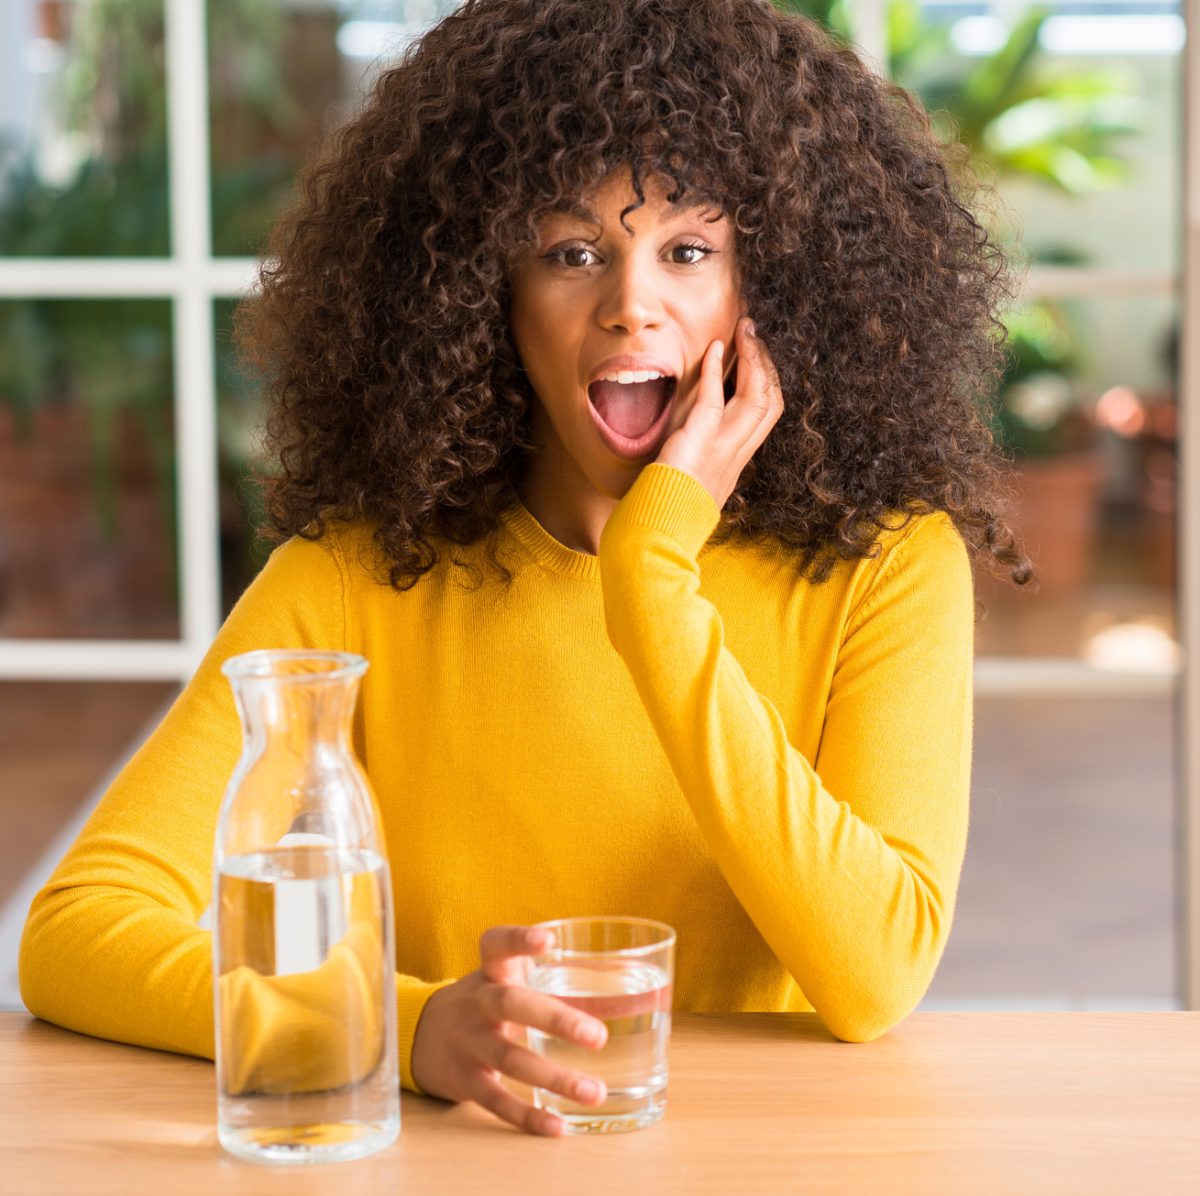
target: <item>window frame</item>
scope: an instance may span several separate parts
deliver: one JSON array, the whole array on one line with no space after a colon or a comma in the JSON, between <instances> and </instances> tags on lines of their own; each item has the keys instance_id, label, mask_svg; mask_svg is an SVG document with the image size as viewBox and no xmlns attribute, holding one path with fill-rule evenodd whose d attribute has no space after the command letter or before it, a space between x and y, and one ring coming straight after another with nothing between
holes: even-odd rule
<instances>
[{"instance_id":1,"label":"window frame","mask_svg":"<svg viewBox=\"0 0 1200 1196\"><path fill-rule=\"evenodd\" d=\"M257 264L250 258L212 257L205 0L163 0L166 44L171 252L165 259L0 259L0 299L51 297L76 298L151 296L172 302L181 636L174 641L26 640L0 639L0 679L115 680L189 679L220 625L214 301L244 296L253 288ZM1195 398L1200 379L1200 194L1192 176L1200 167L1200 45L1189 36L1184 49L1185 137L1185 277L1157 272L1141 274L1083 267L1034 269L1026 282L1025 296L1086 297L1171 292L1183 284L1181 408L1182 417L1180 571L1179 604L1185 664L1176 673L1114 673L1071 659L980 657L975 666L976 692L981 695L1057 694L1091 698L1182 691L1181 941L1185 1008L1200 1009L1200 795L1200 646L1193 631L1200 601L1200 441ZM856 0L855 27L860 54L876 70L884 60L886 0ZM1200 28L1200 0L1184 0L1186 29Z\"/></svg>"}]
</instances>

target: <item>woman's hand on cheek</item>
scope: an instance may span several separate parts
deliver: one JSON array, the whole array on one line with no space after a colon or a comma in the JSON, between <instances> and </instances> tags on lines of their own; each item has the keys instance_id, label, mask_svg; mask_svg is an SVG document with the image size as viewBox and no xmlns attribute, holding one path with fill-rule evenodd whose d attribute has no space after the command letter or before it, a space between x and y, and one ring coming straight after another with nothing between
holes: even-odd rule
<instances>
[{"instance_id":1,"label":"woman's hand on cheek","mask_svg":"<svg viewBox=\"0 0 1200 1196\"><path fill-rule=\"evenodd\" d=\"M783 413L784 404L776 371L763 343L752 333L753 323L744 316L735 327L735 344L739 356L737 388L731 400L725 402L723 384L724 347L720 341L711 342L704 356L694 402L682 427L667 438L656 462L677 467L703 483L721 509L732 493L745 466Z\"/></svg>"}]
</instances>

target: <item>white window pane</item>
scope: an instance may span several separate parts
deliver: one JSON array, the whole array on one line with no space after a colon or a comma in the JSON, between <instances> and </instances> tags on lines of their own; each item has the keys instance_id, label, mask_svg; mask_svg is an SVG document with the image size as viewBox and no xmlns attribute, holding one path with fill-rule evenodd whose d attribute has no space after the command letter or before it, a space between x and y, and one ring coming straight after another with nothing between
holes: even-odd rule
<instances>
[{"instance_id":1,"label":"white window pane","mask_svg":"<svg viewBox=\"0 0 1200 1196\"><path fill-rule=\"evenodd\" d=\"M0 254L11 256L100 256L165 255L169 247L163 15L163 0L7 0L0 8Z\"/></svg>"}]
</instances>

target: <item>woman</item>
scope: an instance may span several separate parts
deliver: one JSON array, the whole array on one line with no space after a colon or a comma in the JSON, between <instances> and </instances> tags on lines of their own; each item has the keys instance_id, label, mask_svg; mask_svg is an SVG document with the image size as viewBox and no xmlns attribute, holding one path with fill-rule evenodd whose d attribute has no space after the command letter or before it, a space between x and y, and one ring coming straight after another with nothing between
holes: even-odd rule
<instances>
[{"instance_id":1,"label":"woman","mask_svg":"<svg viewBox=\"0 0 1200 1196\"><path fill-rule=\"evenodd\" d=\"M192 682L112 787L32 909L21 953L22 992L31 1012L87 1033L212 1057L211 940L194 923L208 903L215 816L241 741L221 662L250 648L306 646L360 651L368 660L356 741L379 797L393 861L402 1080L417 1091L480 1103L515 1125L556 1135L562 1122L513 1095L501 1074L585 1099L588 1076L555 1068L513 1042L527 1025L597 1046L603 1024L519 983L541 919L607 911L649 916L678 928L677 1009L812 1010L844 1041L875 1039L915 1008L948 938L967 833L971 723L972 553L1025 581L1029 569L995 510L995 453L973 399L993 374L1005 265L953 183L920 108L808 22L755 0L474 0L425 35L307 176L300 206L280 227L242 338L270 383L270 521L283 543L235 608Z\"/></svg>"}]
</instances>

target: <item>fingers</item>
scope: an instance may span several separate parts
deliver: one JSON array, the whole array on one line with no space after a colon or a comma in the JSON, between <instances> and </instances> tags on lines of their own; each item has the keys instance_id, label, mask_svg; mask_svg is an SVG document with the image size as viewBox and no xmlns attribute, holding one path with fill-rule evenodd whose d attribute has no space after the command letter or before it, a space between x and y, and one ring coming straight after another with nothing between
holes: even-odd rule
<instances>
[{"instance_id":1,"label":"fingers","mask_svg":"<svg viewBox=\"0 0 1200 1196\"><path fill-rule=\"evenodd\" d=\"M718 339L711 343L702 360L699 389L699 401L708 405L719 411L723 411L725 404L724 394L725 364L726 351L724 343Z\"/></svg>"},{"instance_id":2,"label":"fingers","mask_svg":"<svg viewBox=\"0 0 1200 1196\"><path fill-rule=\"evenodd\" d=\"M600 1105L607 1097L607 1090L602 1080L554 1062L501 1035L496 1035L490 1042L487 1056L480 1061L491 1071L479 1070L476 1086L480 1094L472 1096L486 1107L514 1125L531 1132L555 1135L564 1131L559 1119L521 1101L492 1078L496 1072L527 1085L555 1093L584 1105ZM594 1040L589 1038L588 1045L594 1045Z\"/></svg>"},{"instance_id":3,"label":"fingers","mask_svg":"<svg viewBox=\"0 0 1200 1196\"><path fill-rule=\"evenodd\" d=\"M720 426L725 407L724 386L724 364L726 348L723 342L718 339L710 342L701 359L698 379L694 388L686 395L681 408L683 416L681 426L687 426L693 435L701 441L714 434Z\"/></svg>"},{"instance_id":4,"label":"fingers","mask_svg":"<svg viewBox=\"0 0 1200 1196\"><path fill-rule=\"evenodd\" d=\"M537 1029L552 1036L591 1049L602 1047L607 1040L607 1029L603 1021L581 1012L554 996L524 988L493 984L480 993L480 1001L485 1013L498 1022L510 1022Z\"/></svg>"},{"instance_id":5,"label":"fingers","mask_svg":"<svg viewBox=\"0 0 1200 1196\"><path fill-rule=\"evenodd\" d=\"M481 970L488 979L499 984L523 983L528 969L528 955L549 949L553 942L553 934L548 930L519 926L503 926L489 929L481 936L480 945Z\"/></svg>"},{"instance_id":6,"label":"fingers","mask_svg":"<svg viewBox=\"0 0 1200 1196\"><path fill-rule=\"evenodd\" d=\"M519 1082L557 1093L571 1100L590 1105L600 1104L607 1098L607 1092L603 1081L598 1078L553 1062L508 1039L498 1038L493 1043L493 1058L488 1061L494 1069Z\"/></svg>"},{"instance_id":7,"label":"fingers","mask_svg":"<svg viewBox=\"0 0 1200 1196\"><path fill-rule=\"evenodd\" d=\"M742 372L745 376L739 375L739 383L736 396L749 397L756 399L770 398L779 388L778 376L773 362L763 343L756 334L754 322L748 317L742 317L735 330L735 339L739 353L745 360L748 368Z\"/></svg>"},{"instance_id":8,"label":"fingers","mask_svg":"<svg viewBox=\"0 0 1200 1196\"><path fill-rule=\"evenodd\" d=\"M765 346L755 333L753 321L743 316L735 328L735 339L741 365L736 392L728 404L729 430L737 442L743 445L762 441L783 412L784 404L776 369Z\"/></svg>"},{"instance_id":9,"label":"fingers","mask_svg":"<svg viewBox=\"0 0 1200 1196\"><path fill-rule=\"evenodd\" d=\"M527 1132L553 1137L562 1136L566 1129L565 1123L559 1118L546 1110L539 1109L522 1101L495 1079L482 1074L471 1093L471 1098L503 1120Z\"/></svg>"},{"instance_id":10,"label":"fingers","mask_svg":"<svg viewBox=\"0 0 1200 1196\"><path fill-rule=\"evenodd\" d=\"M603 1081L545 1058L510 1038L503 1030L503 1023L532 1028L592 1050L607 1042L605 1023L574 1008L554 996L523 987L532 954L548 951L555 941L552 932L532 927L506 926L488 929L480 939L481 965L473 1000L485 1020L476 1031L469 1096L500 1118L528 1132L557 1137L565 1132L565 1123L556 1115L523 1102L498 1081L497 1073L589 1106L602 1103L608 1097Z\"/></svg>"},{"instance_id":11,"label":"fingers","mask_svg":"<svg viewBox=\"0 0 1200 1196\"><path fill-rule=\"evenodd\" d=\"M526 1131L555 1137L566 1131L562 1118L526 1103L499 1083L503 1075L585 1105L600 1105L608 1096L603 1082L560 1061L529 1050L513 1031L527 1027L583 1048L597 1049L608 1040L604 1022L553 995L523 987L533 954L547 953L554 945L553 931L534 927L508 926L489 929L480 939L481 967L430 996L414 1034L413 1069L426 1093L453 1100L474 1100L504 1120Z\"/></svg>"},{"instance_id":12,"label":"fingers","mask_svg":"<svg viewBox=\"0 0 1200 1196\"><path fill-rule=\"evenodd\" d=\"M738 357L736 345L732 345L724 352L722 376L722 388L724 393L725 385L729 382L730 378L735 376Z\"/></svg>"},{"instance_id":13,"label":"fingers","mask_svg":"<svg viewBox=\"0 0 1200 1196\"><path fill-rule=\"evenodd\" d=\"M683 452L681 459L671 462L688 472L695 472L698 462L691 459L695 452L718 432L724 418L726 404L724 395L723 368L725 346L719 339L710 343L701 360L699 379L685 406L682 425L692 440L692 453Z\"/></svg>"}]
</instances>

